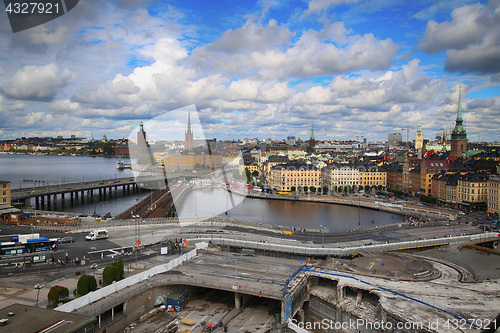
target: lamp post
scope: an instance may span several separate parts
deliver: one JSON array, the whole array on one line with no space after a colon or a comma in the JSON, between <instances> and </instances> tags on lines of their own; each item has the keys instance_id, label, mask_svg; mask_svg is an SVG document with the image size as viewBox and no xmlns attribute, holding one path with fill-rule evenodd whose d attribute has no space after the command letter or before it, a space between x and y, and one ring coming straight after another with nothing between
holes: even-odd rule
<instances>
[{"instance_id":1,"label":"lamp post","mask_svg":"<svg viewBox=\"0 0 500 333\"><path fill-rule=\"evenodd\" d=\"M38 307L38 302L40 289L44 288L44 285L37 284L33 287L36 289L37 289L37 296L36 307Z\"/></svg>"},{"instance_id":2,"label":"lamp post","mask_svg":"<svg viewBox=\"0 0 500 333\"><path fill-rule=\"evenodd\" d=\"M322 225L320 225L322 234L322 245L324 245L324 229L327 228Z\"/></svg>"}]
</instances>

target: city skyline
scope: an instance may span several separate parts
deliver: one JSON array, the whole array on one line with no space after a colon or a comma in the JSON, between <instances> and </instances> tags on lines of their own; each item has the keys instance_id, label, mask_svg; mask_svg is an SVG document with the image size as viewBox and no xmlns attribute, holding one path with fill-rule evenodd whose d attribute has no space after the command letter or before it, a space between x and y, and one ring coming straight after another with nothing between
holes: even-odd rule
<instances>
[{"instance_id":1,"label":"city skyline","mask_svg":"<svg viewBox=\"0 0 500 333\"><path fill-rule=\"evenodd\" d=\"M313 124L316 140L355 140L358 133L371 141L386 141L389 133L401 133L406 142L406 132L401 128L422 126L425 139L433 140L435 135L455 124L461 83L463 117L469 141L497 141L500 122L500 66L497 58L500 53L500 1L429 1L402 5L395 1L312 0L308 1L262 1L235 4L228 2L193 3L129 0L117 3L101 1L81 1L70 13L43 25L13 35L5 11L0 26L0 107L0 140L39 136L61 136L124 138L140 125L167 112L195 104L204 136L224 140L240 138L281 139L291 135L308 141ZM415 130L411 130L409 140L415 140Z\"/></svg>"}]
</instances>

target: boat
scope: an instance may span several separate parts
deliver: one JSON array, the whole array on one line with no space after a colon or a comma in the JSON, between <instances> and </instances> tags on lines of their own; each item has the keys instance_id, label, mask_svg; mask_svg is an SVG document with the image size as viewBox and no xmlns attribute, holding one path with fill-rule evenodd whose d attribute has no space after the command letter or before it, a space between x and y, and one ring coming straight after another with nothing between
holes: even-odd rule
<instances>
[{"instance_id":1,"label":"boat","mask_svg":"<svg viewBox=\"0 0 500 333\"><path fill-rule=\"evenodd\" d=\"M116 168L119 170L127 169L131 169L131 165L128 163L123 162L123 161L120 160L116 162Z\"/></svg>"}]
</instances>

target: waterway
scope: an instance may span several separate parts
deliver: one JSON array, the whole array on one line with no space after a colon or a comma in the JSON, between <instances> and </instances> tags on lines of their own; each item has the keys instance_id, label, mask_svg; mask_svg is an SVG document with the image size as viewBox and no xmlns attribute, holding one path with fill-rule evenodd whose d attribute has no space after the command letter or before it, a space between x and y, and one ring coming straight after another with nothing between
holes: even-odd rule
<instances>
[{"instance_id":1,"label":"waterway","mask_svg":"<svg viewBox=\"0 0 500 333\"><path fill-rule=\"evenodd\" d=\"M356 228L362 228L391 223L397 223L403 220L402 216L379 211L340 205L320 203L260 199L235 197L232 201L224 189L203 189L186 193L183 197L176 200L176 209L180 217L225 215L227 210L228 216L238 219L273 225L292 226L297 228L316 229L324 229L332 231L348 230ZM69 156L9 155L0 154L0 180L11 181L12 188L31 187L35 184L49 185L96 180L133 177L132 170L116 170L116 158ZM95 211L102 215L109 212L113 215L121 213L139 201L151 195L151 190L145 190L125 195L120 187L117 193L107 197L106 201L98 202L98 196L94 196L96 203L87 197L75 204L71 205L68 194L64 208L60 199L56 204L56 210L75 213L91 214ZM239 203L233 207L232 202Z\"/></svg>"}]
</instances>

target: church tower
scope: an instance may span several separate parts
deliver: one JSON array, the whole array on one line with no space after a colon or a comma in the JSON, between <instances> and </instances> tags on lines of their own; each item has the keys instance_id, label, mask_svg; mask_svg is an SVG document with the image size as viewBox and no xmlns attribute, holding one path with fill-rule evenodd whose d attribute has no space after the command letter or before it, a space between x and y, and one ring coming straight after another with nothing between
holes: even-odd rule
<instances>
[{"instance_id":1,"label":"church tower","mask_svg":"<svg viewBox=\"0 0 500 333\"><path fill-rule=\"evenodd\" d=\"M415 145L415 149L420 150L422 150L423 146L423 136L422 127L420 123L419 123L417 127L416 138Z\"/></svg>"},{"instance_id":2,"label":"church tower","mask_svg":"<svg viewBox=\"0 0 500 333\"><path fill-rule=\"evenodd\" d=\"M468 142L466 130L463 124L462 114L461 99L461 85L460 87L460 91L459 95L458 108L456 120L456 124L451 134L451 138L450 142L451 142L450 152L451 156L456 157L460 157L465 155L467 151L467 142Z\"/></svg>"},{"instance_id":3,"label":"church tower","mask_svg":"<svg viewBox=\"0 0 500 333\"><path fill-rule=\"evenodd\" d=\"M315 142L314 132L313 125L311 127L311 135L309 141L309 145L310 147L314 147L315 145L316 140Z\"/></svg>"},{"instance_id":4,"label":"church tower","mask_svg":"<svg viewBox=\"0 0 500 333\"><path fill-rule=\"evenodd\" d=\"M141 121L140 126L140 128L137 134L137 144L138 150L137 152L138 156L144 156L147 154L147 150L146 133L143 128L143 125Z\"/></svg>"},{"instance_id":5,"label":"church tower","mask_svg":"<svg viewBox=\"0 0 500 333\"><path fill-rule=\"evenodd\" d=\"M191 149L193 146L193 133L191 127L190 117L190 113L188 113L188 124L187 128L185 132L185 149Z\"/></svg>"}]
</instances>

